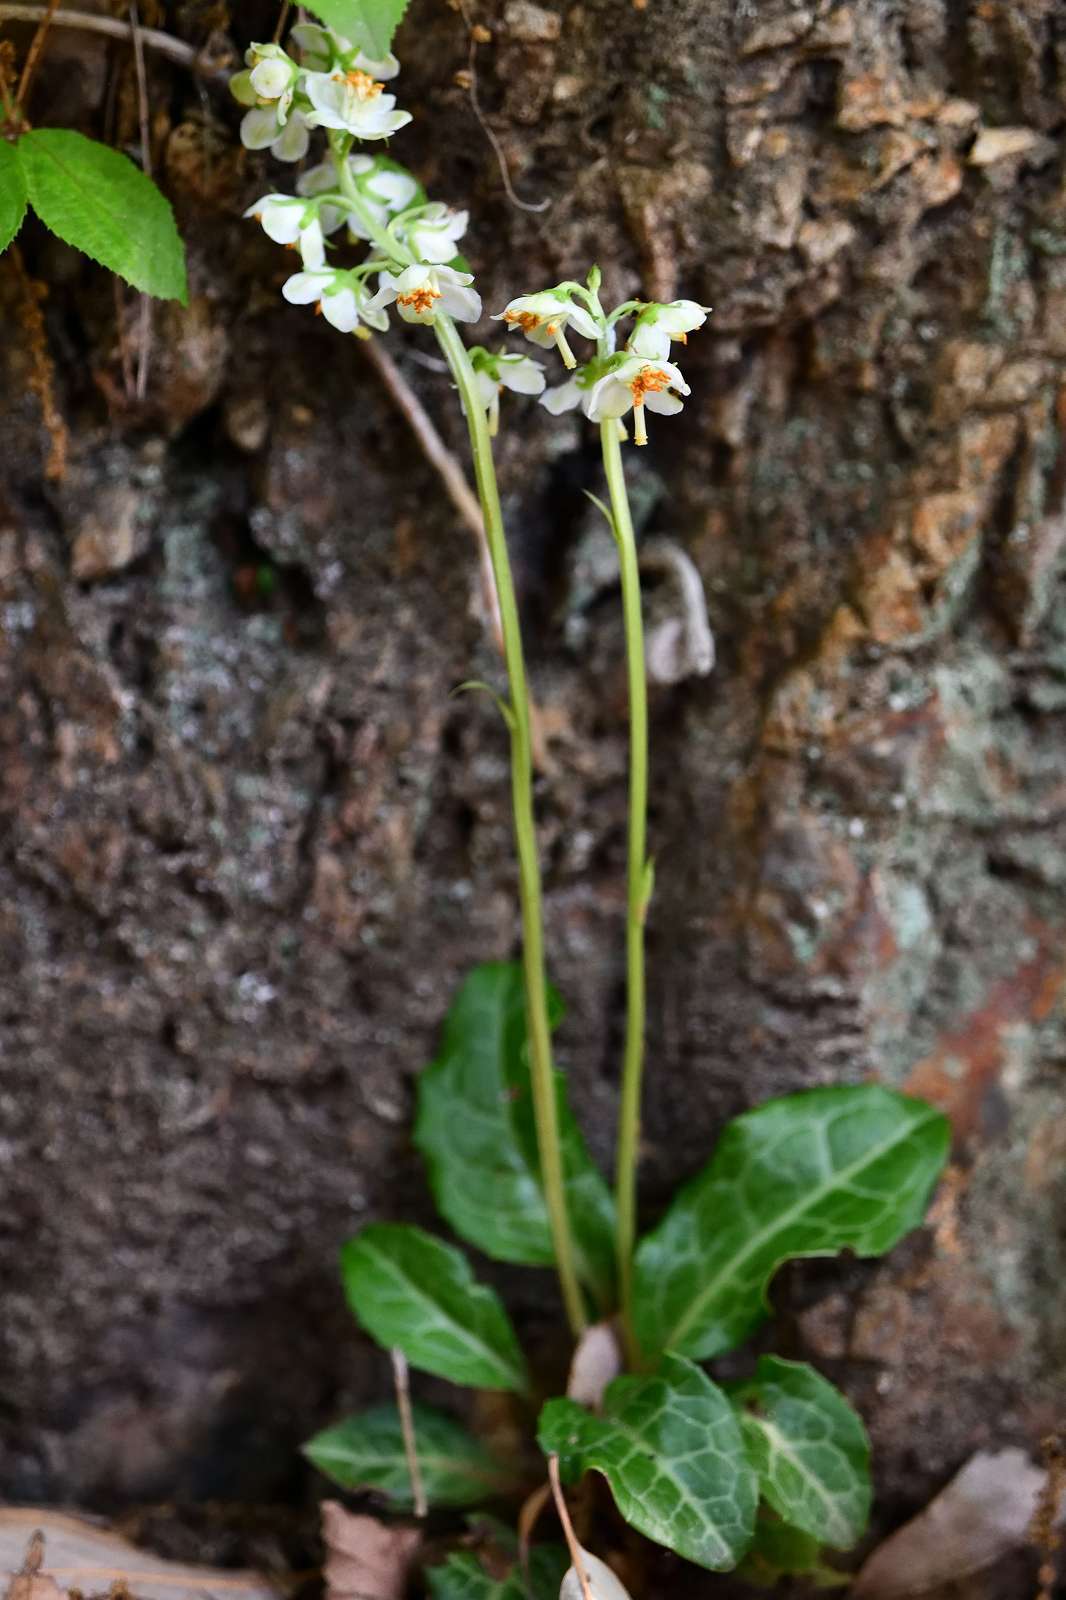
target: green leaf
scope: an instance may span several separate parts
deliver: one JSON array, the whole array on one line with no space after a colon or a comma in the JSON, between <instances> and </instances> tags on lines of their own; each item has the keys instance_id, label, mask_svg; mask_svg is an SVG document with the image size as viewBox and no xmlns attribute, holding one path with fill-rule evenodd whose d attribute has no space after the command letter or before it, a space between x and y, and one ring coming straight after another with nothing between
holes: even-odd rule
<instances>
[{"instance_id":1,"label":"green leaf","mask_svg":"<svg viewBox=\"0 0 1066 1600\"><path fill-rule=\"evenodd\" d=\"M820 1542L840 1550L849 1549L865 1531L871 1499L868 1438L860 1418L840 1392L810 1366L765 1355L759 1359L754 1379L734 1393L748 1457L757 1474L763 1498L782 1519Z\"/></svg>"},{"instance_id":2,"label":"green leaf","mask_svg":"<svg viewBox=\"0 0 1066 1600\"><path fill-rule=\"evenodd\" d=\"M550 1266L554 1260L550 1224L541 1181L528 1062L523 973L518 965L499 963L479 965L464 982L447 1016L440 1053L420 1077L415 1142L425 1158L437 1207L457 1233L495 1259L532 1266ZM609 1189L593 1163L566 1099L564 1078L557 1073L558 1110L566 1191L581 1280L592 1290L602 1310L611 1308L614 1278L614 1208ZM563 1008L554 990L549 995L552 1023L557 1023Z\"/></svg>"},{"instance_id":3,"label":"green leaf","mask_svg":"<svg viewBox=\"0 0 1066 1600\"><path fill-rule=\"evenodd\" d=\"M759 1516L753 1543L740 1566L738 1574L748 1583L764 1588L774 1587L783 1577L797 1575L804 1577L806 1586L822 1589L848 1586L855 1575L835 1570L822 1563L820 1542L809 1535L764 1513Z\"/></svg>"},{"instance_id":4,"label":"green leaf","mask_svg":"<svg viewBox=\"0 0 1066 1600\"><path fill-rule=\"evenodd\" d=\"M528 1386L528 1373L510 1322L495 1292L475 1282L468 1262L459 1251L416 1227L398 1224L374 1224L346 1244L341 1251L342 1276L348 1301L357 1318L381 1346L400 1349L412 1365L462 1385L524 1392Z\"/></svg>"},{"instance_id":5,"label":"green leaf","mask_svg":"<svg viewBox=\"0 0 1066 1600\"><path fill-rule=\"evenodd\" d=\"M832 1255L848 1247L862 1257L882 1254L922 1220L932 1187L949 1150L949 1129L946 1119L928 1104L875 1085L813 1089L770 1102L736 1119L725 1131L707 1168L682 1189L659 1226L640 1243L636 1256L634 1320L639 1341L648 1353L668 1348L702 1359L736 1347L758 1326L766 1312L766 1289L776 1269L790 1258Z\"/></svg>"},{"instance_id":6,"label":"green leaf","mask_svg":"<svg viewBox=\"0 0 1066 1600\"><path fill-rule=\"evenodd\" d=\"M184 250L169 203L151 180L124 155L75 131L45 128L22 135L17 147L32 206L51 232L141 290L155 296L187 301Z\"/></svg>"},{"instance_id":7,"label":"green leaf","mask_svg":"<svg viewBox=\"0 0 1066 1600\"><path fill-rule=\"evenodd\" d=\"M681 1357L667 1355L655 1375L617 1378L606 1390L602 1415L594 1415L568 1399L553 1400L542 1409L538 1437L543 1452L559 1454L561 1475L571 1482L588 1469L605 1474L620 1513L635 1529L686 1558L715 1571L733 1567L751 1541L758 1497L755 1475L746 1458L736 1415L726 1396L699 1368Z\"/></svg>"},{"instance_id":8,"label":"green leaf","mask_svg":"<svg viewBox=\"0 0 1066 1600\"><path fill-rule=\"evenodd\" d=\"M428 1569L426 1575L433 1600L531 1600L558 1600L560 1586L569 1564L569 1558L565 1550L556 1546L534 1546L529 1556L529 1585L527 1589L520 1564L516 1562L503 1577L491 1575L476 1556L470 1553L454 1553L444 1564Z\"/></svg>"},{"instance_id":9,"label":"green leaf","mask_svg":"<svg viewBox=\"0 0 1066 1600\"><path fill-rule=\"evenodd\" d=\"M319 1470L345 1490L367 1489L379 1492L406 1509L414 1504L399 1415L395 1406L383 1405L348 1419L317 1434L303 1446L303 1452ZM427 1499L437 1507L466 1507L490 1498L512 1486L510 1471L452 1419L415 1402L412 1407L417 1455Z\"/></svg>"},{"instance_id":10,"label":"green leaf","mask_svg":"<svg viewBox=\"0 0 1066 1600\"><path fill-rule=\"evenodd\" d=\"M19 231L27 209L27 196L26 181L16 147L6 140L0 138L0 252L8 247Z\"/></svg>"},{"instance_id":11,"label":"green leaf","mask_svg":"<svg viewBox=\"0 0 1066 1600\"><path fill-rule=\"evenodd\" d=\"M408 0L314 0L309 8L337 33L358 45L374 60L381 61L390 51L394 35L407 9Z\"/></svg>"}]
</instances>

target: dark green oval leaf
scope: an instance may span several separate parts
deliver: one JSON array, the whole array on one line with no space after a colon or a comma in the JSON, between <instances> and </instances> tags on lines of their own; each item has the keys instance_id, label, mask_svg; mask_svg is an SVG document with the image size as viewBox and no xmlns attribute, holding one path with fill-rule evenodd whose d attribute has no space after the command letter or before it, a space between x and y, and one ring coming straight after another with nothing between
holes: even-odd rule
<instances>
[{"instance_id":1,"label":"dark green oval leaf","mask_svg":"<svg viewBox=\"0 0 1066 1600\"><path fill-rule=\"evenodd\" d=\"M796 1528L788 1526L765 1511L758 1518L754 1541L740 1566L738 1574L746 1582L760 1588L775 1588L784 1576L803 1576L805 1588L824 1589L847 1587L853 1580L854 1575L833 1569L822 1562L820 1542Z\"/></svg>"},{"instance_id":2,"label":"dark green oval leaf","mask_svg":"<svg viewBox=\"0 0 1066 1600\"><path fill-rule=\"evenodd\" d=\"M644 1350L675 1349L697 1358L707 1358L739 1345L765 1317L765 1291L777 1267L793 1257L832 1255L849 1248L861 1256L880 1255L921 1222L932 1187L950 1148L947 1120L928 1104L875 1085L812 1089L767 1103L728 1125L707 1168L682 1189L658 1227L641 1242L636 1255L634 1320Z\"/></svg>"},{"instance_id":3,"label":"dark green oval leaf","mask_svg":"<svg viewBox=\"0 0 1066 1600\"><path fill-rule=\"evenodd\" d=\"M367 1489L379 1492L406 1509L414 1504L399 1415L395 1406L385 1405L350 1418L319 1433L303 1446L303 1453L330 1479L347 1490ZM482 1444L449 1418L415 1402L412 1407L417 1455L427 1499L437 1507L462 1507L476 1504L511 1487L509 1470L491 1456Z\"/></svg>"},{"instance_id":4,"label":"dark green oval leaf","mask_svg":"<svg viewBox=\"0 0 1066 1600\"><path fill-rule=\"evenodd\" d=\"M567 1398L550 1401L541 1412L538 1440L545 1454L558 1454L562 1476L572 1482L589 1469L605 1474L621 1515L638 1531L686 1558L716 1571L733 1567L752 1539L758 1496L755 1474L746 1458L737 1419L728 1399L697 1366L680 1357L667 1355L655 1375L617 1378L606 1391L602 1415L594 1415Z\"/></svg>"},{"instance_id":5,"label":"dark green oval leaf","mask_svg":"<svg viewBox=\"0 0 1066 1600\"><path fill-rule=\"evenodd\" d=\"M4 139L0 139L0 252L8 247L19 231L27 209L27 193L25 177L16 147Z\"/></svg>"},{"instance_id":6,"label":"dark green oval leaf","mask_svg":"<svg viewBox=\"0 0 1066 1600\"><path fill-rule=\"evenodd\" d=\"M754 1379L735 1392L748 1457L757 1474L764 1499L782 1519L824 1545L847 1550L864 1534L871 1498L868 1440L862 1421L839 1390L808 1365L765 1355L759 1359Z\"/></svg>"},{"instance_id":7,"label":"dark green oval leaf","mask_svg":"<svg viewBox=\"0 0 1066 1600\"><path fill-rule=\"evenodd\" d=\"M503 1577L491 1575L473 1553L452 1554L444 1564L427 1569L426 1575L433 1600L558 1600L560 1586L569 1563L567 1552L556 1546L534 1546L529 1555L529 1584L527 1588L520 1565L516 1562Z\"/></svg>"},{"instance_id":8,"label":"dark green oval leaf","mask_svg":"<svg viewBox=\"0 0 1066 1600\"><path fill-rule=\"evenodd\" d=\"M419 1078L415 1142L425 1158L437 1207L456 1232L495 1259L531 1266L550 1266L554 1260L550 1225L541 1181L528 1064L525 1002L521 967L514 964L492 963L476 967L462 986L447 1016L440 1053ZM614 1276L614 1210L610 1192L590 1156L566 1100L563 1076L557 1073L558 1110L568 1206L582 1281L594 1294L602 1311L611 1308ZM562 1013L561 1003L553 990L550 996L553 1024Z\"/></svg>"},{"instance_id":9,"label":"dark green oval leaf","mask_svg":"<svg viewBox=\"0 0 1066 1600\"><path fill-rule=\"evenodd\" d=\"M412 1365L462 1385L524 1392L529 1382L525 1363L504 1308L493 1290L476 1283L463 1254L412 1225L374 1224L346 1244L341 1251L342 1276L348 1301L357 1318L380 1345L401 1350Z\"/></svg>"},{"instance_id":10,"label":"dark green oval leaf","mask_svg":"<svg viewBox=\"0 0 1066 1600\"><path fill-rule=\"evenodd\" d=\"M410 0L315 0L308 8L321 18L331 29L360 47L376 61L383 60L391 48L393 38Z\"/></svg>"},{"instance_id":11,"label":"dark green oval leaf","mask_svg":"<svg viewBox=\"0 0 1066 1600\"><path fill-rule=\"evenodd\" d=\"M171 207L154 183L124 155L73 130L37 129L22 136L18 149L32 206L46 226L60 238L149 295L187 301L184 249L176 228Z\"/></svg>"}]
</instances>

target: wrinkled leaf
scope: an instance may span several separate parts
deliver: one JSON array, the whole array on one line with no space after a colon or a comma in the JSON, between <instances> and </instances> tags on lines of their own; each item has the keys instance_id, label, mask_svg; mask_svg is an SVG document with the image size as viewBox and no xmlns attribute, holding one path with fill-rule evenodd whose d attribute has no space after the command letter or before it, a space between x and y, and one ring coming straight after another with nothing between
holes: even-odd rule
<instances>
[{"instance_id":1,"label":"wrinkled leaf","mask_svg":"<svg viewBox=\"0 0 1066 1600\"><path fill-rule=\"evenodd\" d=\"M773 1588L783 1577L802 1576L806 1587L824 1589L848 1586L852 1576L829 1567L821 1559L819 1541L795 1527L791 1527L764 1514L758 1520L753 1543L740 1566L738 1573L746 1582L761 1588Z\"/></svg>"},{"instance_id":2,"label":"wrinkled leaf","mask_svg":"<svg viewBox=\"0 0 1066 1600\"><path fill-rule=\"evenodd\" d=\"M151 180L123 154L69 129L35 129L20 138L17 149L31 204L46 226L57 236L147 294L187 302L184 250L169 203Z\"/></svg>"},{"instance_id":3,"label":"wrinkled leaf","mask_svg":"<svg viewBox=\"0 0 1066 1600\"><path fill-rule=\"evenodd\" d=\"M392 1405L381 1405L321 1431L303 1446L304 1454L329 1478L346 1490L367 1489L377 1491L404 1508L412 1506L413 1496L398 1410ZM426 1496L432 1505L454 1507L473 1505L506 1489L510 1484L510 1471L452 1419L415 1402L412 1407L417 1455Z\"/></svg>"},{"instance_id":4,"label":"wrinkled leaf","mask_svg":"<svg viewBox=\"0 0 1066 1600\"><path fill-rule=\"evenodd\" d=\"M807 1365L765 1355L759 1359L754 1379L735 1393L748 1457L757 1474L763 1498L781 1518L820 1543L839 1549L849 1549L864 1533L870 1507L869 1445L862 1421L838 1389Z\"/></svg>"},{"instance_id":5,"label":"wrinkled leaf","mask_svg":"<svg viewBox=\"0 0 1066 1600\"><path fill-rule=\"evenodd\" d=\"M0 139L0 252L7 248L19 231L27 209L27 194L25 177L16 147L6 140Z\"/></svg>"},{"instance_id":6,"label":"wrinkled leaf","mask_svg":"<svg viewBox=\"0 0 1066 1600\"><path fill-rule=\"evenodd\" d=\"M399 1349L412 1365L462 1385L524 1392L528 1384L525 1362L505 1311L495 1292L477 1283L463 1254L416 1227L399 1224L373 1224L344 1246L340 1255L346 1298L359 1321L381 1346Z\"/></svg>"},{"instance_id":7,"label":"wrinkled leaf","mask_svg":"<svg viewBox=\"0 0 1066 1600\"><path fill-rule=\"evenodd\" d=\"M738 1421L728 1399L697 1366L677 1356L665 1356L656 1375L617 1378L605 1392L603 1415L594 1415L567 1398L550 1401L541 1412L538 1440L545 1454L557 1453L563 1478L573 1482L589 1469L604 1473L622 1517L640 1532L698 1564L718 1571L734 1566L752 1538L758 1494L755 1475L745 1456Z\"/></svg>"},{"instance_id":8,"label":"wrinkled leaf","mask_svg":"<svg viewBox=\"0 0 1066 1600\"><path fill-rule=\"evenodd\" d=\"M375 60L382 61L390 49L395 32L407 8L408 0L315 0L309 8L337 33L359 45Z\"/></svg>"},{"instance_id":9,"label":"wrinkled leaf","mask_svg":"<svg viewBox=\"0 0 1066 1600\"><path fill-rule=\"evenodd\" d=\"M321 1526L326 1555L324 1570L326 1600L403 1600L408 1586L411 1563L421 1541L421 1530L386 1524L375 1518L351 1512L336 1502L327 1501L321 1505Z\"/></svg>"},{"instance_id":10,"label":"wrinkled leaf","mask_svg":"<svg viewBox=\"0 0 1066 1600\"><path fill-rule=\"evenodd\" d=\"M420 1076L415 1141L425 1159L438 1208L457 1233L495 1259L532 1266L550 1266L554 1260L550 1225L541 1182L528 1066L525 1003L521 968L515 964L491 963L478 966L464 982L447 1016L440 1053ZM577 1252L579 1274L604 1309L611 1303L614 1271L613 1204L607 1185L593 1164L565 1097L564 1079L557 1074L558 1106L567 1197ZM561 1004L554 993L550 996L553 1024L561 1014Z\"/></svg>"},{"instance_id":11,"label":"wrinkled leaf","mask_svg":"<svg viewBox=\"0 0 1066 1600\"><path fill-rule=\"evenodd\" d=\"M641 1242L636 1255L634 1317L638 1338L647 1352L670 1348L700 1359L716 1355L741 1343L765 1317L767 1284L781 1264L794 1257L832 1255L848 1247L861 1256L881 1255L921 1221L933 1185L948 1153L949 1127L943 1115L925 1103L875 1085L814 1089L769 1102L728 1125L707 1168L681 1190L658 1227Z\"/></svg>"},{"instance_id":12,"label":"wrinkled leaf","mask_svg":"<svg viewBox=\"0 0 1066 1600\"><path fill-rule=\"evenodd\" d=\"M501 1574L489 1572L476 1555L468 1553L452 1554L444 1564L428 1569L426 1575L433 1600L557 1600L562 1579L568 1560L565 1550L555 1546L538 1546L531 1551L529 1562L529 1586L527 1590L520 1564L516 1561Z\"/></svg>"},{"instance_id":13,"label":"wrinkled leaf","mask_svg":"<svg viewBox=\"0 0 1066 1600\"><path fill-rule=\"evenodd\" d=\"M862 1567L851 1592L862 1600L898 1600L931 1592L989 1566L1011 1550L1024 1545L1046 1481L1046 1474L1032 1464L1023 1449L1011 1448L996 1453L982 1452L974 1456L927 1507L879 1546Z\"/></svg>"}]
</instances>

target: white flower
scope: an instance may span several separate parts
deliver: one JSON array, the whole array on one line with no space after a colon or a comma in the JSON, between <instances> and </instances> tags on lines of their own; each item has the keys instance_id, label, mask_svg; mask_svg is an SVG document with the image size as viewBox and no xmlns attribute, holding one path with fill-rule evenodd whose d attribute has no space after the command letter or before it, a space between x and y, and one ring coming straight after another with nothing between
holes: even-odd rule
<instances>
[{"instance_id":1,"label":"white flower","mask_svg":"<svg viewBox=\"0 0 1066 1600\"><path fill-rule=\"evenodd\" d=\"M577 364L564 335L569 323L581 336L594 340L600 335L591 313L572 302L568 290L552 289L512 300L502 313L496 314L495 320L503 320L512 328L517 327L534 343L544 348L556 345L566 366L572 370Z\"/></svg>"},{"instance_id":2,"label":"white flower","mask_svg":"<svg viewBox=\"0 0 1066 1600\"><path fill-rule=\"evenodd\" d=\"M412 121L410 113L395 110L395 97L383 92L383 84L361 69L353 68L346 72L322 73L306 72L304 82L313 109L308 115L309 125L344 130L363 140L386 138Z\"/></svg>"},{"instance_id":3,"label":"white flower","mask_svg":"<svg viewBox=\"0 0 1066 1600\"><path fill-rule=\"evenodd\" d=\"M298 66L279 45L274 43L262 44L253 43L245 55L246 65L251 69L248 80L260 103L276 102L280 119L283 123L288 110L291 105L299 74Z\"/></svg>"},{"instance_id":4,"label":"white flower","mask_svg":"<svg viewBox=\"0 0 1066 1600\"><path fill-rule=\"evenodd\" d=\"M396 76L400 69L398 59L390 53L382 60L373 60L351 44L349 40L330 30L313 24L298 24L291 29L290 38L300 51L301 65L308 71L328 72L338 65L343 70L353 69L362 70L377 79L388 80Z\"/></svg>"},{"instance_id":5,"label":"white flower","mask_svg":"<svg viewBox=\"0 0 1066 1600\"><path fill-rule=\"evenodd\" d=\"M280 118L275 105L251 108L241 121L240 138L246 149L257 150L269 147L277 159L291 162L300 160L306 152L309 142L308 123L303 113L295 109L287 119Z\"/></svg>"},{"instance_id":6,"label":"white flower","mask_svg":"<svg viewBox=\"0 0 1066 1600\"><path fill-rule=\"evenodd\" d=\"M316 206L304 200L275 193L267 195L248 208L244 216L253 216L261 223L268 237L278 243L289 246L298 245L304 267L312 269L322 267L325 259L323 231Z\"/></svg>"},{"instance_id":7,"label":"white flower","mask_svg":"<svg viewBox=\"0 0 1066 1600\"><path fill-rule=\"evenodd\" d=\"M545 388L545 380L542 365L532 359L518 354L493 353L480 347L474 347L469 352L475 372L479 397L488 415L490 435L495 436L498 429L500 391L505 388L517 393L540 395Z\"/></svg>"},{"instance_id":8,"label":"white flower","mask_svg":"<svg viewBox=\"0 0 1066 1600\"><path fill-rule=\"evenodd\" d=\"M343 332L360 332L360 322L383 331L388 327L388 316L371 301L362 282L351 272L324 268L299 272L288 279L282 289L284 298L295 305L316 303L316 308L334 327Z\"/></svg>"},{"instance_id":9,"label":"white flower","mask_svg":"<svg viewBox=\"0 0 1066 1600\"><path fill-rule=\"evenodd\" d=\"M667 361L651 362L636 354L629 353L610 359L607 371L586 389L581 403L587 417L594 422L623 417L632 408L634 412L634 437L637 445L647 444L644 408L670 416L682 410L682 402L672 390L688 395L690 390L678 368Z\"/></svg>"},{"instance_id":10,"label":"white flower","mask_svg":"<svg viewBox=\"0 0 1066 1600\"><path fill-rule=\"evenodd\" d=\"M416 179L408 172L386 158L353 153L347 157L348 168L369 214L376 225L383 228L393 216L405 210L422 191ZM329 236L342 226L347 218L350 238L363 239L371 237L359 219L349 213L339 196L339 182L334 162L328 161L307 169L297 180L298 194L310 196L329 192L338 194L338 204L322 204L320 219L325 235Z\"/></svg>"},{"instance_id":11,"label":"white flower","mask_svg":"<svg viewBox=\"0 0 1066 1600\"><path fill-rule=\"evenodd\" d=\"M628 349L653 361L669 359L671 339L687 343L687 334L702 326L708 313L712 308L702 306L692 300L678 300L667 304L651 303L642 308L627 344Z\"/></svg>"},{"instance_id":12,"label":"white flower","mask_svg":"<svg viewBox=\"0 0 1066 1600\"><path fill-rule=\"evenodd\" d=\"M442 264L451 261L457 253L457 241L466 231L469 218L467 211L455 211L440 203L433 203L422 208L420 214L402 226L401 236L420 261Z\"/></svg>"},{"instance_id":13,"label":"white flower","mask_svg":"<svg viewBox=\"0 0 1066 1600\"><path fill-rule=\"evenodd\" d=\"M432 324L436 310L440 310L458 320L477 321L481 314L481 297L476 291L468 287L473 281L472 274L459 272L443 265L416 265L405 268L398 276L386 271L379 274L379 290L370 304L376 309L395 303L404 321Z\"/></svg>"}]
</instances>

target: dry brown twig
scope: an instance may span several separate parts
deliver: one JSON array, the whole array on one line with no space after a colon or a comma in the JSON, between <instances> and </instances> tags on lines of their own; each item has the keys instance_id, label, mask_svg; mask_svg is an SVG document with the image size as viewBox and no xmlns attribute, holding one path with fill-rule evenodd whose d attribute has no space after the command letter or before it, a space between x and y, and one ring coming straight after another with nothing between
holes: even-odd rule
<instances>
[{"instance_id":1,"label":"dry brown twig","mask_svg":"<svg viewBox=\"0 0 1066 1600\"><path fill-rule=\"evenodd\" d=\"M143 45L136 0L129 0L129 19L137 86L139 125L142 167L146 176L151 179L153 165L152 161L146 72ZM152 309L150 296L142 292L139 305L139 347L135 394L138 401L143 403L147 394L152 332Z\"/></svg>"},{"instance_id":2,"label":"dry brown twig","mask_svg":"<svg viewBox=\"0 0 1066 1600\"><path fill-rule=\"evenodd\" d=\"M9 22L39 23L50 13L50 25L58 27L78 28L122 41L129 38L129 24L118 18L54 8L51 4L0 4L0 23ZM228 68L207 57L205 53L159 29L147 28L140 30L142 45L207 78L228 78Z\"/></svg>"},{"instance_id":3,"label":"dry brown twig","mask_svg":"<svg viewBox=\"0 0 1066 1600\"><path fill-rule=\"evenodd\" d=\"M409 1372L406 1357L400 1349L392 1348L391 1355L396 1396L406 1461L410 1478L414 1513L417 1518L424 1518L428 1513L428 1505L417 1450L417 1441L410 1395Z\"/></svg>"},{"instance_id":4,"label":"dry brown twig","mask_svg":"<svg viewBox=\"0 0 1066 1600\"><path fill-rule=\"evenodd\" d=\"M50 448L45 467L45 476L53 480L60 480L65 474L69 440L65 423L56 402L54 385L55 369L48 349L44 319L41 303L48 293L46 287L30 276L17 245L11 244L8 254L18 278L23 302L23 327L32 368L26 385L38 396L44 425L49 436Z\"/></svg>"},{"instance_id":5,"label":"dry brown twig","mask_svg":"<svg viewBox=\"0 0 1066 1600\"><path fill-rule=\"evenodd\" d=\"M471 108L496 157L504 189L511 203L518 209L532 213L539 213L548 209L552 203L550 197L535 203L522 200L515 191L510 175L507 157L499 137L488 122L480 106L476 61L478 44L482 42L485 31L474 24L464 0L457 0L458 8L468 31L469 44L467 65L462 83L468 94Z\"/></svg>"},{"instance_id":6,"label":"dry brown twig","mask_svg":"<svg viewBox=\"0 0 1066 1600\"><path fill-rule=\"evenodd\" d=\"M16 111L20 110L25 104L43 49L47 34L58 8L58 0L50 0L44 9L30 46L16 92Z\"/></svg>"}]
</instances>

